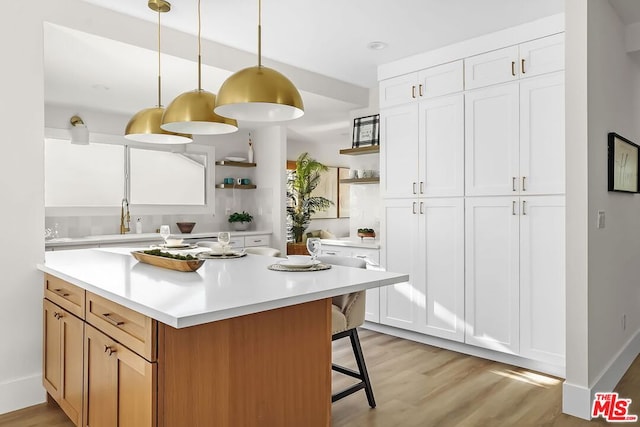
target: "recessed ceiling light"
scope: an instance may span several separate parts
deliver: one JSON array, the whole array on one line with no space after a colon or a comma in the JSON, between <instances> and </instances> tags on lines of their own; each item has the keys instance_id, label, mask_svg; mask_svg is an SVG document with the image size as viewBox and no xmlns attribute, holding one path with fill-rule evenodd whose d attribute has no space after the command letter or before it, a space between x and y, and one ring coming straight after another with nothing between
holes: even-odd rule
<instances>
[{"instance_id":1,"label":"recessed ceiling light","mask_svg":"<svg viewBox=\"0 0 640 427\"><path fill-rule=\"evenodd\" d=\"M374 42L370 42L367 46L369 49L376 50L380 50L384 49L388 46L387 43L380 41L372 41Z\"/></svg>"}]
</instances>

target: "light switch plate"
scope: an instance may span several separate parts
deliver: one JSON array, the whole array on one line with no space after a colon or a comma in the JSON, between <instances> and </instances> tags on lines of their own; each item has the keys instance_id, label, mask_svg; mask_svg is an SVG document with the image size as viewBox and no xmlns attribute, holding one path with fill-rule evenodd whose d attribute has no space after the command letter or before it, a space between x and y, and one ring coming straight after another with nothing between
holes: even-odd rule
<instances>
[{"instance_id":1,"label":"light switch plate","mask_svg":"<svg viewBox=\"0 0 640 427\"><path fill-rule=\"evenodd\" d=\"M605 212L603 211L598 211L597 214L597 227L598 229L602 229L605 228Z\"/></svg>"}]
</instances>

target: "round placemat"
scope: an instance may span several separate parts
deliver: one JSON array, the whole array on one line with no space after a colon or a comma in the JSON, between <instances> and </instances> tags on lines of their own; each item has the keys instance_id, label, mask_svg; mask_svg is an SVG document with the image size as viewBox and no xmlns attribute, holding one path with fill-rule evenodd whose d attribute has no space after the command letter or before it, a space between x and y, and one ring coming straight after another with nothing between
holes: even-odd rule
<instances>
[{"instance_id":1,"label":"round placemat","mask_svg":"<svg viewBox=\"0 0 640 427\"><path fill-rule=\"evenodd\" d=\"M290 267L277 263L268 266L268 269L276 271L295 272L302 272L317 271L330 269L332 265L322 263L316 264L309 268L294 268Z\"/></svg>"}]
</instances>

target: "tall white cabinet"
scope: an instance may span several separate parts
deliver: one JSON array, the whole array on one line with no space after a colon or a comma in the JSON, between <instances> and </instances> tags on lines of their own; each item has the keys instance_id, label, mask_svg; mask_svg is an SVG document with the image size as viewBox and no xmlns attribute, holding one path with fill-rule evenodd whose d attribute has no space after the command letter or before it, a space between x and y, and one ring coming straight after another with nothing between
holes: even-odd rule
<instances>
[{"instance_id":1,"label":"tall white cabinet","mask_svg":"<svg viewBox=\"0 0 640 427\"><path fill-rule=\"evenodd\" d=\"M564 90L564 34L556 34L488 52L381 81L380 85L381 127L381 188L383 208L381 228L381 264L389 270L410 273L410 282L380 289L380 323L558 366L564 366L564 229L565 225ZM443 87L427 93L425 75L438 76Z\"/></svg>"}]
</instances>

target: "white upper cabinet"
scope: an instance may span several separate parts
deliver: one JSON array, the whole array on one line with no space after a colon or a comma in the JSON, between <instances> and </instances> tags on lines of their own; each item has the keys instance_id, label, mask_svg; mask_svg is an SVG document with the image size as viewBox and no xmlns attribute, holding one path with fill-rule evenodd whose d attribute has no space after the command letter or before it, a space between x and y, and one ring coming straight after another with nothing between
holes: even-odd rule
<instances>
[{"instance_id":1,"label":"white upper cabinet","mask_svg":"<svg viewBox=\"0 0 640 427\"><path fill-rule=\"evenodd\" d=\"M407 74L381 81L379 86L380 94L380 108L392 107L398 105L463 91L463 60L457 61L429 68L416 72Z\"/></svg>"},{"instance_id":2,"label":"white upper cabinet","mask_svg":"<svg viewBox=\"0 0 640 427\"><path fill-rule=\"evenodd\" d=\"M465 94L465 195L500 195L517 194L519 174L518 169L519 158L518 101L518 87L517 83L508 84L479 89Z\"/></svg>"},{"instance_id":3,"label":"white upper cabinet","mask_svg":"<svg viewBox=\"0 0 640 427\"><path fill-rule=\"evenodd\" d=\"M472 89L510 81L523 78L531 77L564 69L564 34L557 34L521 44L470 57L465 59L465 89Z\"/></svg>"},{"instance_id":4,"label":"white upper cabinet","mask_svg":"<svg viewBox=\"0 0 640 427\"><path fill-rule=\"evenodd\" d=\"M564 109L565 103L564 88L564 72L558 72L520 82L520 166L519 170L520 180L520 193L529 195L538 194L563 194L565 190L565 130Z\"/></svg>"}]
</instances>

